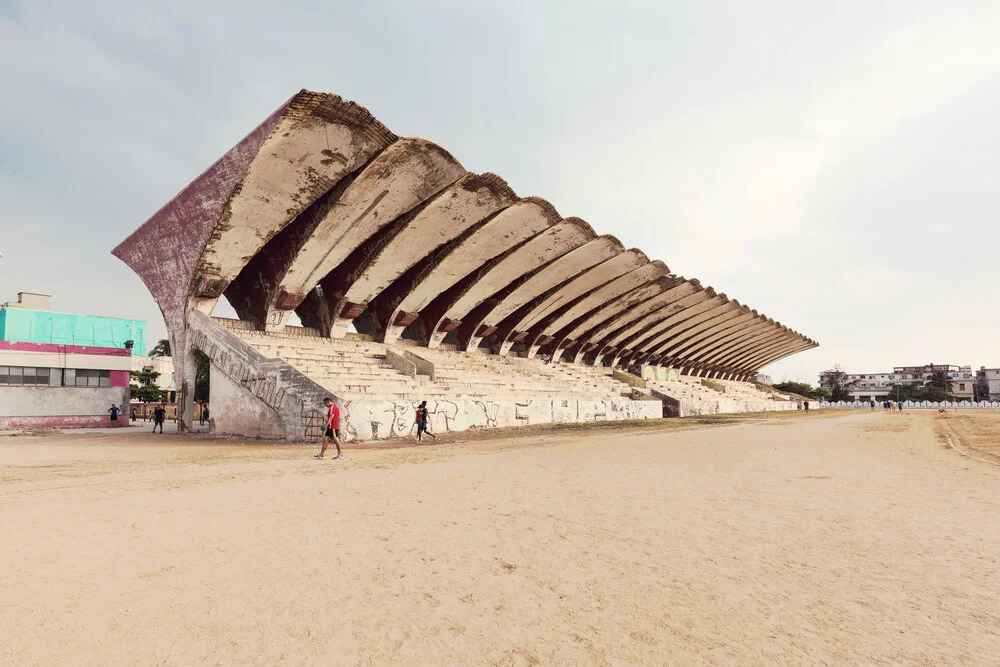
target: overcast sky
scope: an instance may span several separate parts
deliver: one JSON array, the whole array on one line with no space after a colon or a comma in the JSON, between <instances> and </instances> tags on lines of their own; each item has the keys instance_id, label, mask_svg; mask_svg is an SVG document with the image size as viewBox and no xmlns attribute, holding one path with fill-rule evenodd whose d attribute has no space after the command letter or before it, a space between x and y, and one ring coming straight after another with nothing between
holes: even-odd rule
<instances>
[{"instance_id":1,"label":"overcast sky","mask_svg":"<svg viewBox=\"0 0 1000 667\"><path fill-rule=\"evenodd\" d=\"M147 2L109 0L99 3L0 0L0 298L4 302L20 291L50 292L57 310L147 319L151 341L165 334L162 317L140 280L109 250L301 87L340 94L365 106L398 135L421 135L446 147L468 170L497 172L522 196L539 195L551 201L563 216L579 216L605 232L820 342L820 347L765 368L774 378L810 381L836 361L855 373L928 362L1000 366L999 267L988 248L1000 246L1000 2L737 2L376 1L287 3L288 10L263 10L247 2Z\"/></svg>"}]
</instances>

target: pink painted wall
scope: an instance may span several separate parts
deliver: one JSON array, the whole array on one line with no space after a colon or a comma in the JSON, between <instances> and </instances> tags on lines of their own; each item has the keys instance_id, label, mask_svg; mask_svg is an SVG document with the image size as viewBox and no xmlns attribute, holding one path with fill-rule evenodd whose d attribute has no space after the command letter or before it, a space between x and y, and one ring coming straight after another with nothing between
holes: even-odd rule
<instances>
[{"instance_id":1,"label":"pink painted wall","mask_svg":"<svg viewBox=\"0 0 1000 667\"><path fill-rule=\"evenodd\" d=\"M131 351L123 348L111 348L43 343L18 342L0 341L0 350L48 353L81 354L99 356L106 356L127 357L131 356Z\"/></svg>"},{"instance_id":2,"label":"pink painted wall","mask_svg":"<svg viewBox=\"0 0 1000 667\"><path fill-rule=\"evenodd\" d=\"M110 420L110 415L87 415L85 416L40 416L18 417L6 417L0 416L0 427L12 429L58 428L73 428L106 427L113 425ZM128 416L125 412L119 415L118 426L129 425Z\"/></svg>"}]
</instances>

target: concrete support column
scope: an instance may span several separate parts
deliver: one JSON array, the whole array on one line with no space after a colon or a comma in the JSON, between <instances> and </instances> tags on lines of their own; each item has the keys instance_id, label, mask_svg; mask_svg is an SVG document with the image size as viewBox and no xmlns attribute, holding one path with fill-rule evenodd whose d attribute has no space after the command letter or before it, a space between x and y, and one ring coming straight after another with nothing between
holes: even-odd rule
<instances>
[{"instance_id":1,"label":"concrete support column","mask_svg":"<svg viewBox=\"0 0 1000 667\"><path fill-rule=\"evenodd\" d=\"M178 389L177 399L179 410L177 426L177 433L190 431L196 418L194 411L194 399L195 385L197 373L198 359L195 348L184 346L182 356L184 361L181 369L175 369L175 377L181 377L180 387Z\"/></svg>"}]
</instances>

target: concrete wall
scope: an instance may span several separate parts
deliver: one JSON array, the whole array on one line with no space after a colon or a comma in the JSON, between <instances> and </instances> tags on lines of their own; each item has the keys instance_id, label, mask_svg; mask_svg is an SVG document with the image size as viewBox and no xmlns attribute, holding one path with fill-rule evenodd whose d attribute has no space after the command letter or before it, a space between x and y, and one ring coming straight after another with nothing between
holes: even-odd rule
<instances>
[{"instance_id":1,"label":"concrete wall","mask_svg":"<svg viewBox=\"0 0 1000 667\"><path fill-rule=\"evenodd\" d=\"M715 414L726 414L796 410L796 403L789 401L775 401L763 399L726 398L706 400L679 398L681 417Z\"/></svg>"},{"instance_id":2,"label":"concrete wall","mask_svg":"<svg viewBox=\"0 0 1000 667\"><path fill-rule=\"evenodd\" d=\"M429 428L432 433L463 431L472 429L506 427L553 423L572 423L661 418L663 407L658 401L612 400L428 400ZM395 401L373 398L367 399L346 399L341 401L341 431L347 441L384 439L415 434L414 413L420 401Z\"/></svg>"},{"instance_id":3,"label":"concrete wall","mask_svg":"<svg viewBox=\"0 0 1000 667\"><path fill-rule=\"evenodd\" d=\"M125 407L120 418L122 424L127 422L128 387L95 388L71 387L23 387L0 387L0 428L32 428L106 426L110 424L108 410L112 404Z\"/></svg>"},{"instance_id":4,"label":"concrete wall","mask_svg":"<svg viewBox=\"0 0 1000 667\"><path fill-rule=\"evenodd\" d=\"M228 375L213 364L211 370L210 405L210 432L217 435L235 435L252 438L273 439L284 439L285 431L278 413L266 405L239 383L232 380Z\"/></svg>"}]
</instances>

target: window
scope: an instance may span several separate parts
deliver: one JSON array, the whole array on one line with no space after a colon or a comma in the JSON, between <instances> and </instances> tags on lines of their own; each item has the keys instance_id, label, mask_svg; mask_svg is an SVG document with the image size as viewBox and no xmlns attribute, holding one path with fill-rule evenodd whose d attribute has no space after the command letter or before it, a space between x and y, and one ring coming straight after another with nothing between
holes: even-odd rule
<instances>
[{"instance_id":1,"label":"window","mask_svg":"<svg viewBox=\"0 0 1000 667\"><path fill-rule=\"evenodd\" d=\"M965 383L960 383L959 386L959 390L961 391L965 391Z\"/></svg>"},{"instance_id":2,"label":"window","mask_svg":"<svg viewBox=\"0 0 1000 667\"><path fill-rule=\"evenodd\" d=\"M76 369L75 374L75 386L80 387L110 387L110 370L80 369ZM69 378L67 377L67 386L69 383ZM69 376L69 370L66 375Z\"/></svg>"},{"instance_id":3,"label":"window","mask_svg":"<svg viewBox=\"0 0 1000 667\"><path fill-rule=\"evenodd\" d=\"M86 370L28 367L0 366L0 386L46 386L50 387L69 386L96 387L110 387L111 370Z\"/></svg>"},{"instance_id":4,"label":"window","mask_svg":"<svg viewBox=\"0 0 1000 667\"><path fill-rule=\"evenodd\" d=\"M0 386L60 386L62 377L62 369L26 367L0 366Z\"/></svg>"}]
</instances>

